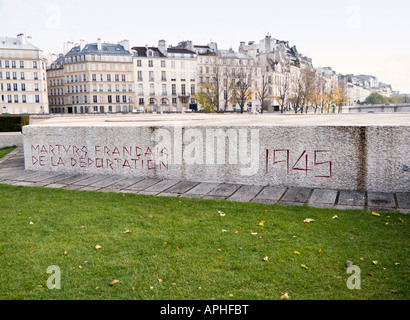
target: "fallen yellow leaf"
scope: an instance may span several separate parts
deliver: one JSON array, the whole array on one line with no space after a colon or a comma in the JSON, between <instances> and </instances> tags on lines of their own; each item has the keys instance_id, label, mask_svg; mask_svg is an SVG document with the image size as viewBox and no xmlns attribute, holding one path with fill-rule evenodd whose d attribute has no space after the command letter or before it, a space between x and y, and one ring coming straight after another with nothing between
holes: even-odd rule
<instances>
[{"instance_id":1,"label":"fallen yellow leaf","mask_svg":"<svg viewBox=\"0 0 410 320\"><path fill-rule=\"evenodd\" d=\"M96 244L95 249L98 249L96 250L103 248L99 245L97 245Z\"/></svg>"},{"instance_id":2,"label":"fallen yellow leaf","mask_svg":"<svg viewBox=\"0 0 410 320\"><path fill-rule=\"evenodd\" d=\"M303 264L302 264L301 263L301 267L307 269L309 268L305 265Z\"/></svg>"},{"instance_id":3,"label":"fallen yellow leaf","mask_svg":"<svg viewBox=\"0 0 410 320\"><path fill-rule=\"evenodd\" d=\"M320 254L323 252L322 249L319 249L318 252Z\"/></svg>"},{"instance_id":4,"label":"fallen yellow leaf","mask_svg":"<svg viewBox=\"0 0 410 320\"><path fill-rule=\"evenodd\" d=\"M308 223L316 221L313 219L307 218L309 219L305 219L304 222L304 223Z\"/></svg>"},{"instance_id":5,"label":"fallen yellow leaf","mask_svg":"<svg viewBox=\"0 0 410 320\"><path fill-rule=\"evenodd\" d=\"M280 299L285 300L291 299L290 298L287 292L285 294L280 297Z\"/></svg>"},{"instance_id":6,"label":"fallen yellow leaf","mask_svg":"<svg viewBox=\"0 0 410 320\"><path fill-rule=\"evenodd\" d=\"M267 221L262 220L259 224L259 226L264 226L264 223Z\"/></svg>"},{"instance_id":7,"label":"fallen yellow leaf","mask_svg":"<svg viewBox=\"0 0 410 320\"><path fill-rule=\"evenodd\" d=\"M294 251L295 254L299 255L301 254L297 251Z\"/></svg>"},{"instance_id":8,"label":"fallen yellow leaf","mask_svg":"<svg viewBox=\"0 0 410 320\"><path fill-rule=\"evenodd\" d=\"M114 280L111 282L110 281L110 286L112 286L118 283L120 281L116 279Z\"/></svg>"},{"instance_id":9,"label":"fallen yellow leaf","mask_svg":"<svg viewBox=\"0 0 410 320\"><path fill-rule=\"evenodd\" d=\"M265 256L263 259L263 261L268 261L269 260L268 256Z\"/></svg>"},{"instance_id":10,"label":"fallen yellow leaf","mask_svg":"<svg viewBox=\"0 0 410 320\"><path fill-rule=\"evenodd\" d=\"M372 212L372 215L375 216L380 216L380 214L376 212Z\"/></svg>"}]
</instances>

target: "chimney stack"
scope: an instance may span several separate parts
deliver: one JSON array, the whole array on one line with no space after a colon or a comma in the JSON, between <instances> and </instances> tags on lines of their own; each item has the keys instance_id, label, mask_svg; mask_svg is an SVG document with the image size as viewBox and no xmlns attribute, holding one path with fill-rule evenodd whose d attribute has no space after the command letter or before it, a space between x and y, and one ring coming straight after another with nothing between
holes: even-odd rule
<instances>
[{"instance_id":1,"label":"chimney stack","mask_svg":"<svg viewBox=\"0 0 410 320\"><path fill-rule=\"evenodd\" d=\"M97 48L100 52L102 49L102 45L101 38L98 38L97 41Z\"/></svg>"},{"instance_id":2,"label":"chimney stack","mask_svg":"<svg viewBox=\"0 0 410 320\"><path fill-rule=\"evenodd\" d=\"M21 33L17 35L17 38L21 43L22 44L24 45L26 42L26 38L25 38L23 33Z\"/></svg>"},{"instance_id":3,"label":"chimney stack","mask_svg":"<svg viewBox=\"0 0 410 320\"><path fill-rule=\"evenodd\" d=\"M164 40L159 40L158 44L158 48L161 53L165 55L167 54L166 41Z\"/></svg>"},{"instance_id":4,"label":"chimney stack","mask_svg":"<svg viewBox=\"0 0 410 320\"><path fill-rule=\"evenodd\" d=\"M123 46L124 50L129 51L130 51L130 47L129 40L122 40L124 41L120 41L119 44Z\"/></svg>"},{"instance_id":5,"label":"chimney stack","mask_svg":"<svg viewBox=\"0 0 410 320\"><path fill-rule=\"evenodd\" d=\"M84 40L80 40L80 50L82 51L84 49L85 45L85 41Z\"/></svg>"}]
</instances>

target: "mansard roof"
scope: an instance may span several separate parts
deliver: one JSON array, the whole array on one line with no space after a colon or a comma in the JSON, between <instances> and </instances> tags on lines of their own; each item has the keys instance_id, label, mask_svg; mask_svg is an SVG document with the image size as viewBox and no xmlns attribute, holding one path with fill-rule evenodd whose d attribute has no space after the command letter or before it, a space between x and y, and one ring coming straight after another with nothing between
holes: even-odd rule
<instances>
[{"instance_id":1,"label":"mansard roof","mask_svg":"<svg viewBox=\"0 0 410 320\"><path fill-rule=\"evenodd\" d=\"M131 55L130 51L125 50L123 46L119 44L102 43L101 46L101 50L98 50L98 44L96 43L89 43L91 44L86 44L82 50L80 46L73 47L66 55L67 56L83 54L106 54L127 55Z\"/></svg>"}]
</instances>

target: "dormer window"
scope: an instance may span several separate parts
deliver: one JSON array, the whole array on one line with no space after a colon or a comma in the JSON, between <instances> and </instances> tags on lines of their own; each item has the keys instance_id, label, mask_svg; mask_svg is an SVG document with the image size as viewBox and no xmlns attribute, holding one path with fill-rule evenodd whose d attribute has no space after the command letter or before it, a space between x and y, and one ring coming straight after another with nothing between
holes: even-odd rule
<instances>
[{"instance_id":1,"label":"dormer window","mask_svg":"<svg viewBox=\"0 0 410 320\"><path fill-rule=\"evenodd\" d=\"M148 50L147 52L147 56L152 57L153 55L153 54L152 50Z\"/></svg>"}]
</instances>

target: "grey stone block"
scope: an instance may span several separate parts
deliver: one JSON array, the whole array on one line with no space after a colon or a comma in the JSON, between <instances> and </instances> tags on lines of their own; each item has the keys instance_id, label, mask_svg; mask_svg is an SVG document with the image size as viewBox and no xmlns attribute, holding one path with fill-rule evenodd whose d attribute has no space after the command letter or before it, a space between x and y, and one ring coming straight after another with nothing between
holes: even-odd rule
<instances>
[{"instance_id":1,"label":"grey stone block","mask_svg":"<svg viewBox=\"0 0 410 320\"><path fill-rule=\"evenodd\" d=\"M338 205L345 206L364 207L366 204L366 197L365 192L361 191L341 191L339 197L338 201Z\"/></svg>"},{"instance_id":2,"label":"grey stone block","mask_svg":"<svg viewBox=\"0 0 410 320\"><path fill-rule=\"evenodd\" d=\"M273 187L269 186L271 187L266 187L251 201L254 202L270 204L277 203L282 196L283 196L287 189L286 187Z\"/></svg>"},{"instance_id":3,"label":"grey stone block","mask_svg":"<svg viewBox=\"0 0 410 320\"><path fill-rule=\"evenodd\" d=\"M154 196L158 195L159 192L149 191L139 191L138 194L143 195L147 195Z\"/></svg>"},{"instance_id":4,"label":"grey stone block","mask_svg":"<svg viewBox=\"0 0 410 320\"><path fill-rule=\"evenodd\" d=\"M133 185L126 188L125 189L125 190L129 190L140 191L144 190L162 181L162 179L151 178L147 178Z\"/></svg>"},{"instance_id":5,"label":"grey stone block","mask_svg":"<svg viewBox=\"0 0 410 320\"><path fill-rule=\"evenodd\" d=\"M131 186L145 179L142 177L138 177L140 178L127 178L124 180L117 182L110 186L110 188L117 188L121 190L122 189L126 189L126 188Z\"/></svg>"},{"instance_id":6,"label":"grey stone block","mask_svg":"<svg viewBox=\"0 0 410 320\"><path fill-rule=\"evenodd\" d=\"M168 193L184 194L185 193L192 189L199 184L198 182L180 181L180 182L167 190Z\"/></svg>"},{"instance_id":7,"label":"grey stone block","mask_svg":"<svg viewBox=\"0 0 410 320\"><path fill-rule=\"evenodd\" d=\"M359 206L343 205L338 204L334 206L334 209L343 210L363 210L364 208L364 206Z\"/></svg>"},{"instance_id":8,"label":"grey stone block","mask_svg":"<svg viewBox=\"0 0 410 320\"><path fill-rule=\"evenodd\" d=\"M285 194L282 198L281 200L281 204L290 203L299 203L303 204L307 202L308 200L312 190L307 188L294 188L292 187L287 190Z\"/></svg>"},{"instance_id":9,"label":"grey stone block","mask_svg":"<svg viewBox=\"0 0 410 320\"><path fill-rule=\"evenodd\" d=\"M190 190L186 192L186 195L192 194L197 195L205 195L209 193L220 185L220 183L201 183L197 185L197 186Z\"/></svg>"},{"instance_id":10,"label":"grey stone block","mask_svg":"<svg viewBox=\"0 0 410 320\"><path fill-rule=\"evenodd\" d=\"M78 190L85 191L97 191L101 188L88 186L84 186L80 189Z\"/></svg>"},{"instance_id":11,"label":"grey stone block","mask_svg":"<svg viewBox=\"0 0 410 320\"><path fill-rule=\"evenodd\" d=\"M370 192L368 192L367 195L368 203L368 207L381 208L395 208L396 206L395 200L394 198L394 194L390 193Z\"/></svg>"},{"instance_id":12,"label":"grey stone block","mask_svg":"<svg viewBox=\"0 0 410 320\"><path fill-rule=\"evenodd\" d=\"M80 180L76 182L72 183L73 185L90 186L90 185L100 181L105 180L111 178L108 176L94 175L84 179Z\"/></svg>"},{"instance_id":13,"label":"grey stone block","mask_svg":"<svg viewBox=\"0 0 410 320\"><path fill-rule=\"evenodd\" d=\"M82 186L70 185L67 185L61 189L68 190L78 190L82 188Z\"/></svg>"},{"instance_id":14,"label":"grey stone block","mask_svg":"<svg viewBox=\"0 0 410 320\"><path fill-rule=\"evenodd\" d=\"M172 193L164 192L166 193L162 193L157 196L166 197L178 197L181 195L176 193Z\"/></svg>"},{"instance_id":15,"label":"grey stone block","mask_svg":"<svg viewBox=\"0 0 410 320\"><path fill-rule=\"evenodd\" d=\"M396 195L398 203L398 207L401 209L410 209L410 192L405 192L401 193L396 193Z\"/></svg>"},{"instance_id":16,"label":"grey stone block","mask_svg":"<svg viewBox=\"0 0 410 320\"><path fill-rule=\"evenodd\" d=\"M91 184L88 186L94 187L105 188L112 185L117 182L124 180L126 178L123 176L109 176L108 179L104 179Z\"/></svg>"},{"instance_id":17,"label":"grey stone block","mask_svg":"<svg viewBox=\"0 0 410 320\"><path fill-rule=\"evenodd\" d=\"M57 189L61 189L67 185L55 183L54 184L50 184L44 187L48 188Z\"/></svg>"},{"instance_id":18,"label":"grey stone block","mask_svg":"<svg viewBox=\"0 0 410 320\"><path fill-rule=\"evenodd\" d=\"M338 193L338 191L336 190L319 189L315 189L310 197L308 204L311 206L316 207L324 207L326 208L331 207L335 204Z\"/></svg>"},{"instance_id":19,"label":"grey stone block","mask_svg":"<svg viewBox=\"0 0 410 320\"><path fill-rule=\"evenodd\" d=\"M179 183L179 181L177 180L163 180L150 187L147 188L143 191L150 192L158 192L156 193L162 192L166 190Z\"/></svg>"},{"instance_id":20,"label":"grey stone block","mask_svg":"<svg viewBox=\"0 0 410 320\"><path fill-rule=\"evenodd\" d=\"M207 195L203 197L203 199L210 200L225 200L226 198L227 197L212 195Z\"/></svg>"},{"instance_id":21,"label":"grey stone block","mask_svg":"<svg viewBox=\"0 0 410 320\"><path fill-rule=\"evenodd\" d=\"M74 184L78 182L82 181L95 176L95 174L79 174L77 175L72 177L61 181L60 182L67 184ZM78 185L80 185L79 183Z\"/></svg>"},{"instance_id":22,"label":"grey stone block","mask_svg":"<svg viewBox=\"0 0 410 320\"><path fill-rule=\"evenodd\" d=\"M247 185L243 185L230 197L226 200L230 201L245 202L249 202L264 188L261 186Z\"/></svg>"},{"instance_id":23,"label":"grey stone block","mask_svg":"<svg viewBox=\"0 0 410 320\"><path fill-rule=\"evenodd\" d=\"M225 198L230 196L239 189L240 185L232 184L228 184L222 183L224 184L221 184L216 188L209 193L207 194L210 196L224 197Z\"/></svg>"}]
</instances>

